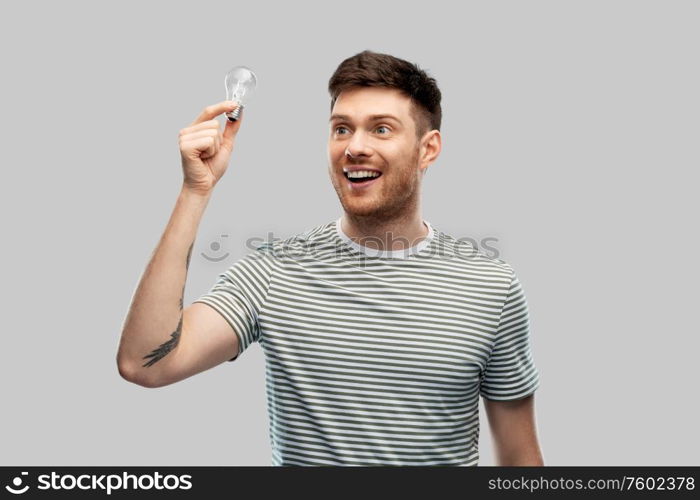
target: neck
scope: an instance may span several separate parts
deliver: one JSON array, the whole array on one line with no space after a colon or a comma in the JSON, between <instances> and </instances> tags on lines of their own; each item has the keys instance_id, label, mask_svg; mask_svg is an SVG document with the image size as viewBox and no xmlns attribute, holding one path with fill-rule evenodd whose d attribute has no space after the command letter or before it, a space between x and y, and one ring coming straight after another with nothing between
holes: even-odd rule
<instances>
[{"instance_id":1,"label":"neck","mask_svg":"<svg viewBox=\"0 0 700 500\"><path fill-rule=\"evenodd\" d=\"M429 234L429 229L424 223L419 211L409 214L400 215L393 218L366 216L358 216L345 212L341 220L341 229L346 235L357 243L368 248L384 251L390 251L401 250L415 246Z\"/></svg>"}]
</instances>

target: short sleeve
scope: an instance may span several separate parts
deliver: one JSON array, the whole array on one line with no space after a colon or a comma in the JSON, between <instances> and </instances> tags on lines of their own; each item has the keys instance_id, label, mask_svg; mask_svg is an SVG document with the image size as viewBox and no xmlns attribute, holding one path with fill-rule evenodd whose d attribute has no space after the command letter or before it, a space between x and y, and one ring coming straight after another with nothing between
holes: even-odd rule
<instances>
[{"instance_id":1,"label":"short sleeve","mask_svg":"<svg viewBox=\"0 0 700 500\"><path fill-rule=\"evenodd\" d=\"M521 284L517 276L513 273L501 313L491 354L482 375L480 386L480 394L487 399L501 401L516 400L534 393L539 386L539 373L534 363L531 342L529 314L527 301Z\"/></svg>"},{"instance_id":2,"label":"short sleeve","mask_svg":"<svg viewBox=\"0 0 700 500\"><path fill-rule=\"evenodd\" d=\"M264 244L235 263L223 273L219 275L218 279L209 291L193 301L207 304L221 314L231 326L238 338L239 344L239 353L228 361L233 361L254 342L259 341L260 335L260 327L258 321L258 316L267 296L273 268L271 257L269 251L270 247Z\"/></svg>"}]
</instances>

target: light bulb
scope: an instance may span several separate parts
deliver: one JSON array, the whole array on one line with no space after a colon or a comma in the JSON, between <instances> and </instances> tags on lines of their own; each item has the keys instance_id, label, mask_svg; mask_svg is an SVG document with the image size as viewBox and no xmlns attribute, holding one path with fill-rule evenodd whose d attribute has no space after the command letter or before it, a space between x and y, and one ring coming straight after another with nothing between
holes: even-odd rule
<instances>
[{"instance_id":1,"label":"light bulb","mask_svg":"<svg viewBox=\"0 0 700 500\"><path fill-rule=\"evenodd\" d=\"M241 110L249 101L255 90L257 81L255 74L250 69L245 66L236 66L229 71L225 78L225 84L227 99L239 103L239 107L232 111L226 112L226 115L230 121L237 121Z\"/></svg>"}]
</instances>

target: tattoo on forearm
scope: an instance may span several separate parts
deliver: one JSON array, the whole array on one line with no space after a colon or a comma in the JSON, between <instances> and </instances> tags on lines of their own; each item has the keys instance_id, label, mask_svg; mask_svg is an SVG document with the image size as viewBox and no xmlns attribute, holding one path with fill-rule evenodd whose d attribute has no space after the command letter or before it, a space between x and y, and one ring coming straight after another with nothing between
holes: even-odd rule
<instances>
[{"instance_id":1,"label":"tattoo on forearm","mask_svg":"<svg viewBox=\"0 0 700 500\"><path fill-rule=\"evenodd\" d=\"M190 260L194 242L189 247L186 259L186 263L185 267L186 275L187 277L187 273L189 266ZM183 284L183 288L179 302L179 307L181 311L183 308L183 301L186 282Z\"/></svg>"},{"instance_id":2,"label":"tattoo on forearm","mask_svg":"<svg viewBox=\"0 0 700 500\"><path fill-rule=\"evenodd\" d=\"M186 271L188 270L191 256L192 251L194 243L193 241L189 248L186 260Z\"/></svg>"},{"instance_id":3,"label":"tattoo on forearm","mask_svg":"<svg viewBox=\"0 0 700 500\"><path fill-rule=\"evenodd\" d=\"M146 367L150 366L161 359L171 351L178 344L181 332L183 315L181 314L176 330L171 335L171 339L162 344L148 355L143 358L145 359L150 358L152 359L142 366Z\"/></svg>"},{"instance_id":4,"label":"tattoo on forearm","mask_svg":"<svg viewBox=\"0 0 700 500\"><path fill-rule=\"evenodd\" d=\"M185 286L183 283L183 288L179 302L180 316L178 324L174 332L171 333L171 338L142 359L152 358L142 366L147 367L152 365L161 359L176 347L179 341L182 329L183 313L183 301ZM185 265L185 283L189 266L189 265L194 242L189 247Z\"/></svg>"}]
</instances>

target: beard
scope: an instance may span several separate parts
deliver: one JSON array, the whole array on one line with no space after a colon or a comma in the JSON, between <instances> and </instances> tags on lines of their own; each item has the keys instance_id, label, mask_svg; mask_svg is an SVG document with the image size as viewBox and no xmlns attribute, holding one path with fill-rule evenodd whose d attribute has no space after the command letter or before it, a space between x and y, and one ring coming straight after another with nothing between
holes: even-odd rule
<instances>
[{"instance_id":1,"label":"beard","mask_svg":"<svg viewBox=\"0 0 700 500\"><path fill-rule=\"evenodd\" d=\"M367 188L367 192L352 193L346 184L348 182L345 176L339 176L332 169L330 174L332 183L344 210L350 217L362 219L366 222L384 222L391 220L400 219L403 215L411 213L417 204L420 184L420 173L417 167L419 149L416 147L406 164L392 168L384 172L377 181L377 185Z\"/></svg>"}]
</instances>

